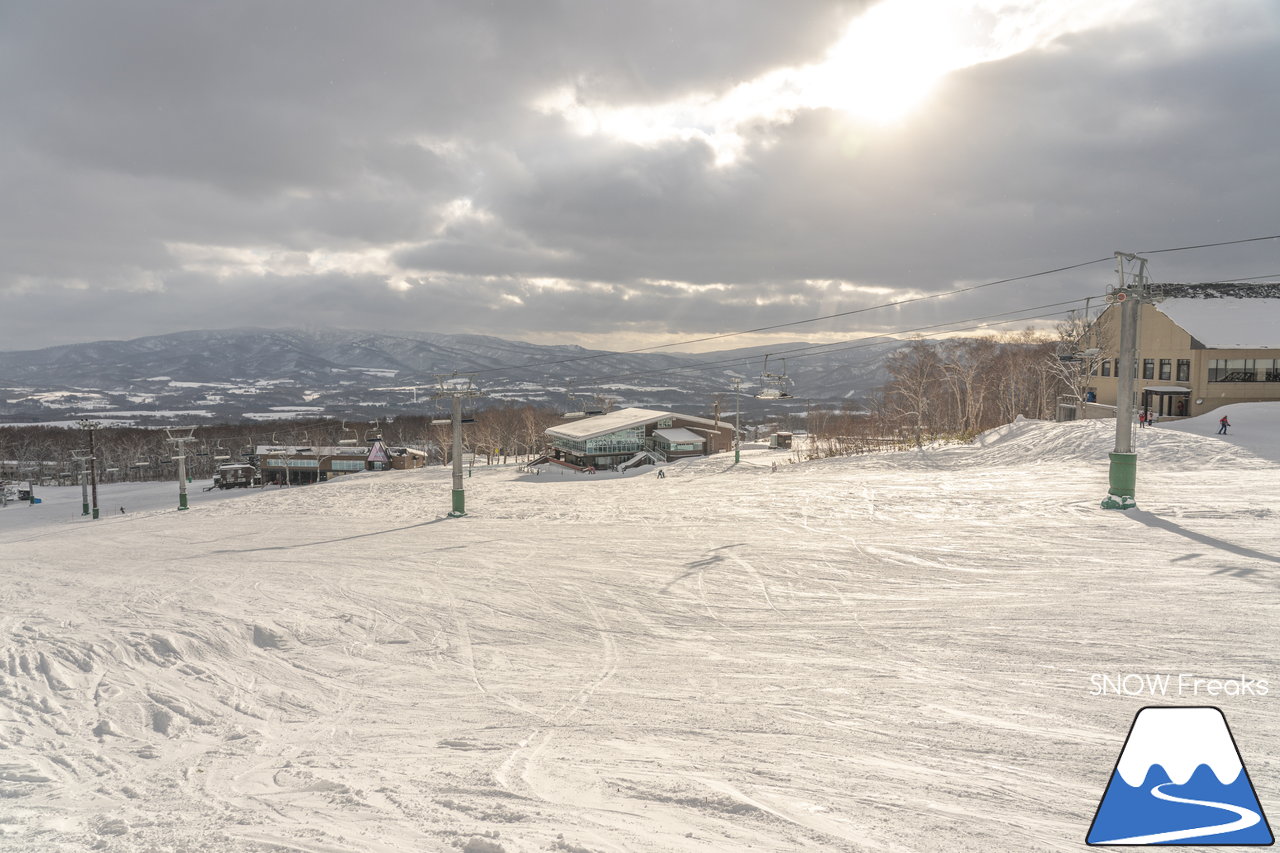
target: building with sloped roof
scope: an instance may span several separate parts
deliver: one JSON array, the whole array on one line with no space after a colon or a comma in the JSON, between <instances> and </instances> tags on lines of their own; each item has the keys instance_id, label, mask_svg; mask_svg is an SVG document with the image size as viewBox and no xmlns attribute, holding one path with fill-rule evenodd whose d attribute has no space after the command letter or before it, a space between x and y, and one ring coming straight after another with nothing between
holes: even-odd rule
<instances>
[{"instance_id":1,"label":"building with sloped roof","mask_svg":"<svg viewBox=\"0 0 1280 853\"><path fill-rule=\"evenodd\" d=\"M551 446L550 458L584 468L609 469L632 461L642 454L647 454L656 461L665 461L726 451L732 447L734 430L731 423L665 411L639 408L627 408L554 426L544 431Z\"/></svg>"},{"instance_id":2,"label":"building with sloped roof","mask_svg":"<svg viewBox=\"0 0 1280 853\"><path fill-rule=\"evenodd\" d=\"M404 447L389 447L379 440L365 446L329 446L260 445L256 447L252 459L260 468L262 482L282 484L305 484L325 481L344 474L368 471L399 470L424 467L427 460L427 454L420 450Z\"/></svg>"},{"instance_id":3,"label":"building with sloped roof","mask_svg":"<svg viewBox=\"0 0 1280 853\"><path fill-rule=\"evenodd\" d=\"M1209 284L1150 286L1156 302L1139 306L1138 356L1134 366L1136 405L1142 410L1163 417L1198 416L1228 403L1280 401L1280 285ZM1117 303L1104 311L1082 341L1083 346L1101 348L1102 359L1093 363L1089 389L1096 393L1096 404L1085 407L1091 417L1114 414L1119 372L1120 307Z\"/></svg>"}]
</instances>

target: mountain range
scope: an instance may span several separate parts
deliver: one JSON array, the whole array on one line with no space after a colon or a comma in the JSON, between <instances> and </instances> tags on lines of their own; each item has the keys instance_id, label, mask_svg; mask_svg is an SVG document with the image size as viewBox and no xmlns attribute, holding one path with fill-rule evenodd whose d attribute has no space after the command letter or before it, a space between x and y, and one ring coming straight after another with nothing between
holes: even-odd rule
<instances>
[{"instance_id":1,"label":"mountain range","mask_svg":"<svg viewBox=\"0 0 1280 853\"><path fill-rule=\"evenodd\" d=\"M743 411L761 412L770 407L803 405L807 401L833 404L863 400L885 382L884 358L904 343L885 339L816 349L801 342L704 353L609 352L568 345L540 345L485 336L333 329L245 329L179 332L124 341L104 341L0 353L0 422L56 422L85 417L140 423L213 422L324 417L370 418L404 412L426 412L441 375L468 375L484 393L481 405L502 401L524 401L579 410L607 398L614 405L665 407L683 411L709 411L718 396L725 411L733 410L732 382L741 380ZM786 385L793 399L770 401L753 397L764 386ZM787 382L761 380L767 354L769 374L786 374Z\"/></svg>"}]
</instances>

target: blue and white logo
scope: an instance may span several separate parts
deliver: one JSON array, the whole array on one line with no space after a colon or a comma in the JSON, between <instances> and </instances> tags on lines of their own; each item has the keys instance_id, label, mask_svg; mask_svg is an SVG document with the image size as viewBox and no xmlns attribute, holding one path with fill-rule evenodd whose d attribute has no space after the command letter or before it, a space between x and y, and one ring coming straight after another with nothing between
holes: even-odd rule
<instances>
[{"instance_id":1,"label":"blue and white logo","mask_svg":"<svg viewBox=\"0 0 1280 853\"><path fill-rule=\"evenodd\" d=\"M1146 707L1137 714L1087 836L1088 845L1154 845L1269 846L1275 841L1224 716L1216 707Z\"/></svg>"}]
</instances>

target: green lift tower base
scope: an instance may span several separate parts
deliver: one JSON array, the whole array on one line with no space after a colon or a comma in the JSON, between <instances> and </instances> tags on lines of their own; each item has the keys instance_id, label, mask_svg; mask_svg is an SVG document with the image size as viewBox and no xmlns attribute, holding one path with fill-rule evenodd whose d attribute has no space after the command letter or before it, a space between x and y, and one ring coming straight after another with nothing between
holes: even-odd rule
<instances>
[{"instance_id":1,"label":"green lift tower base","mask_svg":"<svg viewBox=\"0 0 1280 853\"><path fill-rule=\"evenodd\" d=\"M1120 453L1112 452L1110 456L1109 481L1109 496L1100 503L1103 509L1127 510L1136 508L1135 494L1137 453Z\"/></svg>"}]
</instances>

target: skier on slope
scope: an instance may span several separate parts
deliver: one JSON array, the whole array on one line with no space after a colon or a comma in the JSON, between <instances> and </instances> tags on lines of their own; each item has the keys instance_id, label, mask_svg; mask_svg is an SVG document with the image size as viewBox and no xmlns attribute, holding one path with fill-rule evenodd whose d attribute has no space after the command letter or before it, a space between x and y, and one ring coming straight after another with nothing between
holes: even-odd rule
<instances>
[{"instance_id":1,"label":"skier on slope","mask_svg":"<svg viewBox=\"0 0 1280 853\"><path fill-rule=\"evenodd\" d=\"M1227 434L1228 427L1230 426L1228 416L1224 415L1219 421L1220 426L1218 434L1223 435Z\"/></svg>"}]
</instances>

